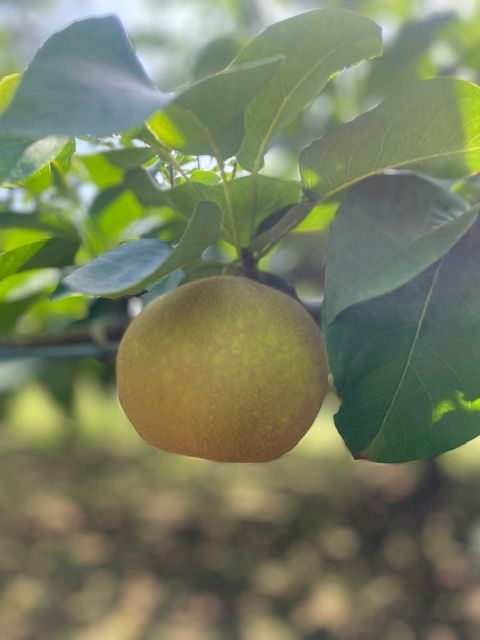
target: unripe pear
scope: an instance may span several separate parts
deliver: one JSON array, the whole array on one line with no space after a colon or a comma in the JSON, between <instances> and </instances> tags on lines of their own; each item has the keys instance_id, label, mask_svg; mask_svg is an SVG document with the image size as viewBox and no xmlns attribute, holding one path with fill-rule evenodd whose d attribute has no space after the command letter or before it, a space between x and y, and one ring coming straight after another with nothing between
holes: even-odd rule
<instances>
[{"instance_id":1,"label":"unripe pear","mask_svg":"<svg viewBox=\"0 0 480 640\"><path fill-rule=\"evenodd\" d=\"M120 401L128 417L141 436L150 444L162 450L219 461L240 462L257 462L275 459L292 449L313 423L324 398L327 386L327 365L322 336L313 320L300 304L286 294L243 277L217 276L191 282L153 301L130 324L120 344L117 361L117 381Z\"/></svg>"}]
</instances>

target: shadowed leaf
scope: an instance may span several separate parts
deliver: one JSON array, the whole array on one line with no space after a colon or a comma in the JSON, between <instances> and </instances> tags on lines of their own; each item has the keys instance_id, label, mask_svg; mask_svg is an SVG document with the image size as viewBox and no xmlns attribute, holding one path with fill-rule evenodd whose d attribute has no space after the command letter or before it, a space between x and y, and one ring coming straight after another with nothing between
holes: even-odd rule
<instances>
[{"instance_id":1,"label":"shadowed leaf","mask_svg":"<svg viewBox=\"0 0 480 640\"><path fill-rule=\"evenodd\" d=\"M478 221L448 254L410 282L391 293L351 307L342 313L325 329L330 363L342 404L335 418L337 427L353 455L380 462L401 462L434 456L459 446L480 434L480 379L478 373L478 359L480 355L480 255L478 249L480 241L480 225Z\"/></svg>"},{"instance_id":2,"label":"shadowed leaf","mask_svg":"<svg viewBox=\"0 0 480 640\"><path fill-rule=\"evenodd\" d=\"M342 311L356 303L361 302L395 289L409 281L447 252L473 224L477 216L477 209L470 209L468 203L429 181L413 175L398 175L373 177L353 187L344 199L333 224L328 246L327 257L325 303L323 310L324 322L329 323Z\"/></svg>"},{"instance_id":3,"label":"shadowed leaf","mask_svg":"<svg viewBox=\"0 0 480 640\"><path fill-rule=\"evenodd\" d=\"M200 257L206 248L217 241L220 233L221 213L213 203L201 202L198 206L177 246L173 250L166 244L154 239L144 239L123 244L113 250L101 255L78 269L64 279L60 296L75 291L91 295L115 298L142 291L146 285L159 279L188 263Z\"/></svg>"},{"instance_id":4,"label":"shadowed leaf","mask_svg":"<svg viewBox=\"0 0 480 640\"><path fill-rule=\"evenodd\" d=\"M35 140L51 136L107 135L140 125L155 111L165 106L169 98L156 88L148 77L135 54L121 23L116 16L90 18L76 22L50 37L37 53L25 72L13 100L0 118L0 136Z\"/></svg>"}]
</instances>

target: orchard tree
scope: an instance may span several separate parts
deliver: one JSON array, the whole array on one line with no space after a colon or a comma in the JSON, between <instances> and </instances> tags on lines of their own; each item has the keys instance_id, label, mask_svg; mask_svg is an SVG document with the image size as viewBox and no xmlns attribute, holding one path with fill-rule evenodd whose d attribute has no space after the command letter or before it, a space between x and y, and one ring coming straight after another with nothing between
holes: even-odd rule
<instances>
[{"instance_id":1,"label":"orchard tree","mask_svg":"<svg viewBox=\"0 0 480 640\"><path fill-rule=\"evenodd\" d=\"M382 55L381 29L371 20L346 10L314 10L272 25L238 51L232 42L216 41L199 56L196 81L176 93L163 94L147 76L116 16L96 17L77 22L49 38L23 74L5 76L0 82L0 178L4 187L0 215L0 323L2 360L35 357L48 369L48 385L61 397L79 369L72 359L114 354L135 308L147 306L131 323L121 343L117 366L120 400L137 430L151 443L163 449L220 460L268 460L292 448L311 425L327 387L327 361L341 404L334 423L353 456L381 462L400 462L430 457L457 447L480 434L480 232L476 175L480 170L480 88L474 83L446 75L408 83L426 46L453 18L449 13L406 27L366 75L365 109L373 97L384 100L344 125L322 118L327 129L310 138L300 123L312 101L317 107L308 117L318 116L317 96L325 89L332 100L342 99L327 83L343 69ZM303 301L294 277L286 281L267 269L269 255L300 230L317 238L328 229L328 247L313 272L324 292L320 309ZM297 177L270 175L263 164L267 151L287 131L291 150L306 145L296 157Z\"/></svg>"}]
</instances>

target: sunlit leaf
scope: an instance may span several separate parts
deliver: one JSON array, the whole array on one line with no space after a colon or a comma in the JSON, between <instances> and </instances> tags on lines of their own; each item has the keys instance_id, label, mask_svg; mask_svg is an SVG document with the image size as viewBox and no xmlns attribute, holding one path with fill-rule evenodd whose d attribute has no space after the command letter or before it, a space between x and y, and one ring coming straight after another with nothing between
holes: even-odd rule
<instances>
[{"instance_id":1,"label":"sunlit leaf","mask_svg":"<svg viewBox=\"0 0 480 640\"><path fill-rule=\"evenodd\" d=\"M4 111L11 101L20 82L21 78L21 74L17 73L5 76L0 79L0 112Z\"/></svg>"},{"instance_id":2,"label":"sunlit leaf","mask_svg":"<svg viewBox=\"0 0 480 640\"><path fill-rule=\"evenodd\" d=\"M239 53L233 64L244 63L279 54L286 58L277 71L270 74L269 81L247 107L245 122L245 137L238 157L243 167L252 170L260 168L263 163L263 156L272 137L294 119L321 91L331 77L344 68L381 53L382 45L380 29L375 23L364 17L346 10L317 10L302 14L270 26Z\"/></svg>"},{"instance_id":3,"label":"sunlit leaf","mask_svg":"<svg viewBox=\"0 0 480 640\"><path fill-rule=\"evenodd\" d=\"M0 134L0 183L15 183L24 180L44 167L55 159L65 146L66 140L52 137L38 141L29 140L27 136L21 136L17 139ZM0 112L11 102L20 79L20 74L14 74L0 79Z\"/></svg>"},{"instance_id":4,"label":"sunlit leaf","mask_svg":"<svg viewBox=\"0 0 480 640\"><path fill-rule=\"evenodd\" d=\"M191 181L166 190L160 189L145 171L133 170L127 173L125 183L144 206L151 207L166 205L185 216L190 217L198 203L204 199L213 202L221 208L224 227L227 231L227 240L231 238L232 225L235 225L238 240L242 246L248 246L257 226L272 213L281 208L298 202L301 194L300 186L297 182L261 175L256 178L252 176L243 176L228 182L226 187L222 184L210 184L203 182Z\"/></svg>"},{"instance_id":5,"label":"sunlit leaf","mask_svg":"<svg viewBox=\"0 0 480 640\"><path fill-rule=\"evenodd\" d=\"M102 190L110 188L117 188L120 193L125 172L136 167L140 167L153 158L155 154L150 148L142 147L130 147L132 148L110 150L92 154L77 156L78 162L86 168L88 172L90 180Z\"/></svg>"},{"instance_id":6,"label":"sunlit leaf","mask_svg":"<svg viewBox=\"0 0 480 640\"><path fill-rule=\"evenodd\" d=\"M234 155L238 149L243 135L243 121L244 109L253 97L269 79L281 62L278 58L236 66L197 82L176 97L171 104L148 120L148 127L158 140L166 146L193 155L212 155L222 160Z\"/></svg>"},{"instance_id":7,"label":"sunlit leaf","mask_svg":"<svg viewBox=\"0 0 480 640\"><path fill-rule=\"evenodd\" d=\"M480 170L480 120L478 116L480 100L480 87L470 82L447 77L417 83L388 98L377 107L315 141L302 152L300 159L301 171L305 187L313 197L324 199L365 178L390 168L408 168L439 177L452 178L474 173Z\"/></svg>"},{"instance_id":8,"label":"sunlit leaf","mask_svg":"<svg viewBox=\"0 0 480 640\"><path fill-rule=\"evenodd\" d=\"M0 254L0 280L18 272L30 269L40 268L57 267L71 264L79 245L77 242L61 238L50 238L52 239L42 240L7 251Z\"/></svg>"}]
</instances>

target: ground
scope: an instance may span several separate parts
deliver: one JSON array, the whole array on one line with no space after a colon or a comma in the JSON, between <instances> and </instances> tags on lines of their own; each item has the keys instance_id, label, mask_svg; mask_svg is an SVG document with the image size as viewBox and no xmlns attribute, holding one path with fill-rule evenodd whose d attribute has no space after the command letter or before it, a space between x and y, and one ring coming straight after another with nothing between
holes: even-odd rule
<instances>
[{"instance_id":1,"label":"ground","mask_svg":"<svg viewBox=\"0 0 480 640\"><path fill-rule=\"evenodd\" d=\"M333 429L330 417L336 402L330 397L318 422L297 449L277 462L255 465L225 465L160 453L143 444L123 419L113 394L106 396L91 381L81 385L72 415L68 418L52 406L38 385L24 390L9 401L0 438L0 637L10 640L411 640L477 640L480 635L480 467L477 442L437 462L389 466L351 460Z\"/></svg>"}]
</instances>

